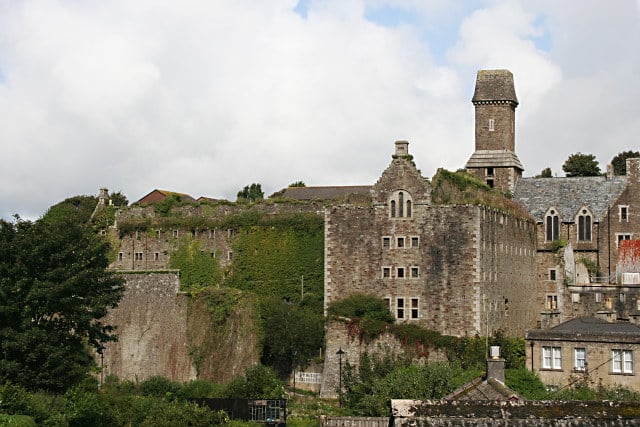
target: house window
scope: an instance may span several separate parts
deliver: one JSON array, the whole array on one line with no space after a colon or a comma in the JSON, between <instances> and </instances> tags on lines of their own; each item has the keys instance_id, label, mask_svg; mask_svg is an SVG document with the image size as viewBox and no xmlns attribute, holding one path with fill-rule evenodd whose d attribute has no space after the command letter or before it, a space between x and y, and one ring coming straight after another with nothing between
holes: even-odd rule
<instances>
[{"instance_id":1,"label":"house window","mask_svg":"<svg viewBox=\"0 0 640 427\"><path fill-rule=\"evenodd\" d=\"M580 301L580 294L578 293L572 293L571 295L572 303L579 303Z\"/></svg>"},{"instance_id":2,"label":"house window","mask_svg":"<svg viewBox=\"0 0 640 427\"><path fill-rule=\"evenodd\" d=\"M396 315L397 319L404 319L405 317L405 303L404 298L397 298L396 303Z\"/></svg>"},{"instance_id":3,"label":"house window","mask_svg":"<svg viewBox=\"0 0 640 427\"><path fill-rule=\"evenodd\" d=\"M405 276L405 271L404 267L398 267L397 270L397 278L404 278Z\"/></svg>"},{"instance_id":4,"label":"house window","mask_svg":"<svg viewBox=\"0 0 640 427\"><path fill-rule=\"evenodd\" d=\"M404 191L395 191L391 196L389 201L390 211L390 218L412 218L412 202L411 195Z\"/></svg>"},{"instance_id":5,"label":"house window","mask_svg":"<svg viewBox=\"0 0 640 427\"><path fill-rule=\"evenodd\" d=\"M592 217L590 213L585 209L583 209L578 217L578 241L591 241L592 227Z\"/></svg>"},{"instance_id":6,"label":"house window","mask_svg":"<svg viewBox=\"0 0 640 427\"><path fill-rule=\"evenodd\" d=\"M391 276L391 267L383 267L382 270L382 277L385 278L390 278Z\"/></svg>"},{"instance_id":7,"label":"house window","mask_svg":"<svg viewBox=\"0 0 640 427\"><path fill-rule=\"evenodd\" d=\"M619 349L612 349L612 373L633 373L633 354L631 350Z\"/></svg>"},{"instance_id":8,"label":"house window","mask_svg":"<svg viewBox=\"0 0 640 427\"><path fill-rule=\"evenodd\" d=\"M177 230L173 230L173 236L174 238L178 238L179 236L179 231Z\"/></svg>"},{"instance_id":9,"label":"house window","mask_svg":"<svg viewBox=\"0 0 640 427\"><path fill-rule=\"evenodd\" d=\"M628 211L629 207L627 206L619 206L619 221L622 222L628 222Z\"/></svg>"},{"instance_id":10,"label":"house window","mask_svg":"<svg viewBox=\"0 0 640 427\"><path fill-rule=\"evenodd\" d=\"M494 188L494 180L492 179L488 179L487 178L486 183L489 188Z\"/></svg>"},{"instance_id":11,"label":"house window","mask_svg":"<svg viewBox=\"0 0 640 427\"><path fill-rule=\"evenodd\" d=\"M495 130L495 119L491 118L488 122L488 129L491 133L492 132Z\"/></svg>"},{"instance_id":12,"label":"house window","mask_svg":"<svg viewBox=\"0 0 640 427\"><path fill-rule=\"evenodd\" d=\"M599 303L602 302L602 294L598 292L596 293L595 294L595 302Z\"/></svg>"},{"instance_id":13,"label":"house window","mask_svg":"<svg viewBox=\"0 0 640 427\"><path fill-rule=\"evenodd\" d=\"M411 247L414 248L418 248L419 246L419 237L413 236L415 237L411 237Z\"/></svg>"},{"instance_id":14,"label":"house window","mask_svg":"<svg viewBox=\"0 0 640 427\"><path fill-rule=\"evenodd\" d=\"M575 348L574 351L574 370L577 371L585 371L586 369L586 349L584 348Z\"/></svg>"},{"instance_id":15,"label":"house window","mask_svg":"<svg viewBox=\"0 0 640 427\"><path fill-rule=\"evenodd\" d=\"M549 269L549 279L550 281L554 281L557 280L557 271L554 267L554 269Z\"/></svg>"},{"instance_id":16,"label":"house window","mask_svg":"<svg viewBox=\"0 0 640 427\"><path fill-rule=\"evenodd\" d=\"M619 300L621 303L625 302L625 295L624 293L620 293L619 296Z\"/></svg>"},{"instance_id":17,"label":"house window","mask_svg":"<svg viewBox=\"0 0 640 427\"><path fill-rule=\"evenodd\" d=\"M134 259L137 261L143 260L143 253L141 252L135 252L134 255Z\"/></svg>"},{"instance_id":18,"label":"house window","mask_svg":"<svg viewBox=\"0 0 640 427\"><path fill-rule=\"evenodd\" d=\"M486 176L494 176L494 168L492 167L487 167L485 173L486 171Z\"/></svg>"},{"instance_id":19,"label":"house window","mask_svg":"<svg viewBox=\"0 0 640 427\"><path fill-rule=\"evenodd\" d=\"M403 237L398 237L397 240L397 248L404 248L405 246L405 238Z\"/></svg>"},{"instance_id":20,"label":"house window","mask_svg":"<svg viewBox=\"0 0 640 427\"><path fill-rule=\"evenodd\" d=\"M390 248L391 237L382 237L382 242L383 248Z\"/></svg>"},{"instance_id":21,"label":"house window","mask_svg":"<svg viewBox=\"0 0 640 427\"><path fill-rule=\"evenodd\" d=\"M410 315L411 319L418 319L419 317L419 299L417 298L411 298L411 310Z\"/></svg>"},{"instance_id":22,"label":"house window","mask_svg":"<svg viewBox=\"0 0 640 427\"><path fill-rule=\"evenodd\" d=\"M155 252L154 255L154 260L157 261L159 260L159 254L160 256L159 252Z\"/></svg>"},{"instance_id":23,"label":"house window","mask_svg":"<svg viewBox=\"0 0 640 427\"><path fill-rule=\"evenodd\" d=\"M118 261L122 261L123 259L123 252L119 252L118 255Z\"/></svg>"},{"instance_id":24,"label":"house window","mask_svg":"<svg viewBox=\"0 0 640 427\"><path fill-rule=\"evenodd\" d=\"M549 346L542 346L542 369L551 369L562 370L562 364L561 347Z\"/></svg>"},{"instance_id":25,"label":"house window","mask_svg":"<svg viewBox=\"0 0 640 427\"><path fill-rule=\"evenodd\" d=\"M233 251L228 251L227 254L227 258L228 260L232 260L233 258Z\"/></svg>"},{"instance_id":26,"label":"house window","mask_svg":"<svg viewBox=\"0 0 640 427\"><path fill-rule=\"evenodd\" d=\"M547 295L546 300L546 306L547 310L557 310L557 295Z\"/></svg>"},{"instance_id":27,"label":"house window","mask_svg":"<svg viewBox=\"0 0 640 427\"><path fill-rule=\"evenodd\" d=\"M411 267L411 278L418 278L419 276L419 267Z\"/></svg>"},{"instance_id":28,"label":"house window","mask_svg":"<svg viewBox=\"0 0 640 427\"><path fill-rule=\"evenodd\" d=\"M559 216L555 210L551 209L548 213L545 218L545 237L547 242L551 242L559 239Z\"/></svg>"},{"instance_id":29,"label":"house window","mask_svg":"<svg viewBox=\"0 0 640 427\"><path fill-rule=\"evenodd\" d=\"M631 240L632 236L632 234L628 233L616 233L616 247L619 248L620 244L623 240Z\"/></svg>"}]
</instances>

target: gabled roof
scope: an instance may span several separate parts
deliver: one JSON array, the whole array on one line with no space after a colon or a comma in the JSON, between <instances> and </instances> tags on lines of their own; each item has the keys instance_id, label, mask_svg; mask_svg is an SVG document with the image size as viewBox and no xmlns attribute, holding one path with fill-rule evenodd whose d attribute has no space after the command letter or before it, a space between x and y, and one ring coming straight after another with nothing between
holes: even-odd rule
<instances>
[{"instance_id":1,"label":"gabled roof","mask_svg":"<svg viewBox=\"0 0 640 427\"><path fill-rule=\"evenodd\" d=\"M287 187L281 197L299 200L330 200L350 194L365 195L370 195L371 186L320 186L316 187Z\"/></svg>"},{"instance_id":2,"label":"gabled roof","mask_svg":"<svg viewBox=\"0 0 640 427\"><path fill-rule=\"evenodd\" d=\"M459 401L463 400L480 401L484 400L495 401L504 401L525 400L519 396L512 390L504 384L494 378L489 378L485 380L479 378L466 384L456 390L447 396L442 400L453 401Z\"/></svg>"},{"instance_id":3,"label":"gabled roof","mask_svg":"<svg viewBox=\"0 0 640 427\"><path fill-rule=\"evenodd\" d=\"M562 323L552 328L546 330L538 329L529 331L526 335L526 339L535 340L548 340L581 341L595 339L599 341L614 342L640 342L640 326L627 322L609 322L605 320L590 316L576 318Z\"/></svg>"},{"instance_id":4,"label":"gabled roof","mask_svg":"<svg viewBox=\"0 0 640 427\"><path fill-rule=\"evenodd\" d=\"M598 222L606 215L608 206L616 200L625 188L627 180L626 176L616 176L612 178L598 176L596 177L544 178L522 178L518 180L515 188L513 200L521 204L527 209L537 222L542 222L548 209L553 206L558 212L562 222L573 222L580 208L587 206Z\"/></svg>"},{"instance_id":5,"label":"gabled roof","mask_svg":"<svg viewBox=\"0 0 640 427\"><path fill-rule=\"evenodd\" d=\"M183 201L196 201L193 197L185 193L174 192L165 190L155 189L137 201L136 203L143 204L156 202L164 200L167 197L171 195L178 196Z\"/></svg>"}]
</instances>

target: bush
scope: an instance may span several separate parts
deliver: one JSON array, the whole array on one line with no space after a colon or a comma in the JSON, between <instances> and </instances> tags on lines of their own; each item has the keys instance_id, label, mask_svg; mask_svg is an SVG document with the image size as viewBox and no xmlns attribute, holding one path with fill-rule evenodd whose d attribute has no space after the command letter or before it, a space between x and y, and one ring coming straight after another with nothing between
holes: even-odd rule
<instances>
[{"instance_id":1,"label":"bush","mask_svg":"<svg viewBox=\"0 0 640 427\"><path fill-rule=\"evenodd\" d=\"M181 386L177 383L173 382L162 376L153 376L140 383L139 388L140 393L144 396L150 396L168 398L175 398L181 390Z\"/></svg>"},{"instance_id":2,"label":"bush","mask_svg":"<svg viewBox=\"0 0 640 427\"><path fill-rule=\"evenodd\" d=\"M237 377L228 384L224 394L226 398L253 399L280 399L285 397L285 391L283 383L278 379L274 370L268 367L261 365L255 365L246 369L245 377Z\"/></svg>"},{"instance_id":3,"label":"bush","mask_svg":"<svg viewBox=\"0 0 640 427\"><path fill-rule=\"evenodd\" d=\"M505 369L505 382L507 386L519 394L528 399L534 400L545 399L548 395L546 388L537 375L524 367L522 367L515 369Z\"/></svg>"}]
</instances>

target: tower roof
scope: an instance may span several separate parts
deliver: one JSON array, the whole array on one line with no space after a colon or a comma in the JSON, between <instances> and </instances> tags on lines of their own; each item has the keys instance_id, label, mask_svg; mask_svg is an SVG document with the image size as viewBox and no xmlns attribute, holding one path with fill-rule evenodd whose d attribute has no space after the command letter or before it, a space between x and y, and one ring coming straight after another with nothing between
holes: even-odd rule
<instances>
[{"instance_id":1,"label":"tower roof","mask_svg":"<svg viewBox=\"0 0 640 427\"><path fill-rule=\"evenodd\" d=\"M472 103L508 102L517 106L518 102L515 90L513 75L509 70L478 70L474 95L472 99Z\"/></svg>"}]
</instances>

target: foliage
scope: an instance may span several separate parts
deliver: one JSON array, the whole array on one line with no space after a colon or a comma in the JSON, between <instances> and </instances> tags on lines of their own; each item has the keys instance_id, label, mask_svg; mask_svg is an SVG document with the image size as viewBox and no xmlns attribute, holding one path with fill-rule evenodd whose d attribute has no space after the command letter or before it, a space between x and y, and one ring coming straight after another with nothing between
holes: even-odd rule
<instances>
[{"instance_id":1,"label":"foliage","mask_svg":"<svg viewBox=\"0 0 640 427\"><path fill-rule=\"evenodd\" d=\"M594 176L601 175L599 164L594 155L590 154L583 154L579 152L570 155L563 165L562 168L567 177Z\"/></svg>"},{"instance_id":2,"label":"foliage","mask_svg":"<svg viewBox=\"0 0 640 427\"><path fill-rule=\"evenodd\" d=\"M226 398L255 399L280 399L285 397L285 391L283 383L279 380L274 370L263 365L255 365L246 369L244 377L236 377L228 384L224 393Z\"/></svg>"},{"instance_id":3,"label":"foliage","mask_svg":"<svg viewBox=\"0 0 640 427\"><path fill-rule=\"evenodd\" d=\"M170 213L172 209L181 204L182 200L180 194L170 193L161 201L153 204L153 206L156 213L162 216L166 216Z\"/></svg>"},{"instance_id":4,"label":"foliage","mask_svg":"<svg viewBox=\"0 0 640 427\"><path fill-rule=\"evenodd\" d=\"M180 392L181 388L180 384L179 384L161 376L152 376L143 381L139 384L138 389L141 395L146 396L173 398Z\"/></svg>"},{"instance_id":5,"label":"foliage","mask_svg":"<svg viewBox=\"0 0 640 427\"><path fill-rule=\"evenodd\" d=\"M118 303L122 294L122 279L107 270L109 245L89 228L77 222L79 216L57 216L58 210L49 210L49 216L35 222L21 221L14 223L0 221L0 323L3 327L0 331L0 380L10 380L29 389L64 391L84 378L96 364L86 345L96 349L104 342L115 340L112 327L101 322L107 311Z\"/></svg>"},{"instance_id":6,"label":"foliage","mask_svg":"<svg viewBox=\"0 0 640 427\"><path fill-rule=\"evenodd\" d=\"M290 184L289 187L306 187L306 184L302 181L297 181Z\"/></svg>"},{"instance_id":7,"label":"foliage","mask_svg":"<svg viewBox=\"0 0 640 427\"><path fill-rule=\"evenodd\" d=\"M535 176L535 178L551 178L553 177L551 168L547 167L548 168L543 169L540 174Z\"/></svg>"},{"instance_id":8,"label":"foliage","mask_svg":"<svg viewBox=\"0 0 640 427\"><path fill-rule=\"evenodd\" d=\"M337 301L332 302L328 309L329 316L340 317L350 319L350 330L357 331L361 338L369 339L374 338L384 332L389 325L393 324L395 320L384 300L376 296L367 294L357 293Z\"/></svg>"},{"instance_id":9,"label":"foliage","mask_svg":"<svg viewBox=\"0 0 640 427\"><path fill-rule=\"evenodd\" d=\"M551 244L551 247L552 251L557 252L567 246L567 242L561 239L556 239L558 240L554 240Z\"/></svg>"},{"instance_id":10,"label":"foliage","mask_svg":"<svg viewBox=\"0 0 640 427\"><path fill-rule=\"evenodd\" d=\"M260 311L262 335L262 362L269 366L273 366L281 377L286 377L293 368L300 365L304 366L307 360L312 359L323 346L324 338L324 326L322 314L312 307L298 305L289 303L281 299L273 297L261 300Z\"/></svg>"},{"instance_id":11,"label":"foliage","mask_svg":"<svg viewBox=\"0 0 640 427\"><path fill-rule=\"evenodd\" d=\"M201 249L202 245L200 241L194 239L189 236L185 236L179 242L175 251L171 254L169 267L180 270L180 281L182 290L191 290L217 284L221 281L221 274L218 260L209 253Z\"/></svg>"},{"instance_id":12,"label":"foliage","mask_svg":"<svg viewBox=\"0 0 640 427\"><path fill-rule=\"evenodd\" d=\"M128 206L129 202L127 197L120 191L117 192L113 193L112 192L109 196L110 201L113 206L120 207L124 207Z\"/></svg>"},{"instance_id":13,"label":"foliage","mask_svg":"<svg viewBox=\"0 0 640 427\"><path fill-rule=\"evenodd\" d=\"M237 197L237 201L247 201L254 202L260 200L264 198L264 192L262 191L261 184L257 183L253 183L246 186L238 192Z\"/></svg>"},{"instance_id":14,"label":"foliage","mask_svg":"<svg viewBox=\"0 0 640 427\"><path fill-rule=\"evenodd\" d=\"M51 206L43 216L41 221L48 222L71 221L78 223L83 224L88 222L98 202L97 197L84 195L82 196L75 196L67 199L55 205Z\"/></svg>"},{"instance_id":15,"label":"foliage","mask_svg":"<svg viewBox=\"0 0 640 427\"><path fill-rule=\"evenodd\" d=\"M586 267L590 275L596 275L598 272L598 265L593 261L587 258L582 258L578 261L581 263Z\"/></svg>"},{"instance_id":16,"label":"foliage","mask_svg":"<svg viewBox=\"0 0 640 427\"><path fill-rule=\"evenodd\" d=\"M611 160L611 164L615 175L626 175L626 159L631 158L640 158L640 152L636 151L624 151L619 153Z\"/></svg>"},{"instance_id":17,"label":"foliage","mask_svg":"<svg viewBox=\"0 0 640 427\"><path fill-rule=\"evenodd\" d=\"M505 384L510 388L527 399L535 400L544 399L547 397L547 393L546 388L539 378L537 374L522 366L515 369L505 369Z\"/></svg>"},{"instance_id":18,"label":"foliage","mask_svg":"<svg viewBox=\"0 0 640 427\"><path fill-rule=\"evenodd\" d=\"M224 386L218 384L203 380L193 380L185 384L184 384L180 393L184 398L214 398L222 396L224 390Z\"/></svg>"}]
</instances>

